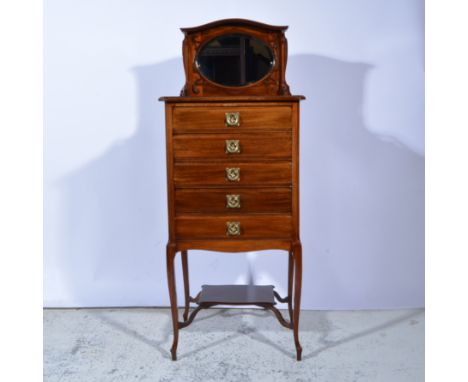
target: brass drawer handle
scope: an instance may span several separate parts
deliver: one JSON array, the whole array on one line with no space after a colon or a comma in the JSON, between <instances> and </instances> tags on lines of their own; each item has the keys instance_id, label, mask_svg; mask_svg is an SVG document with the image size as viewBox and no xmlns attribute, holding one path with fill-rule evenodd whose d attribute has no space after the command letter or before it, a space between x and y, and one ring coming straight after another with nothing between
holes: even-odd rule
<instances>
[{"instance_id":1,"label":"brass drawer handle","mask_svg":"<svg viewBox=\"0 0 468 382\"><path fill-rule=\"evenodd\" d=\"M226 208L232 208L232 209L241 207L240 200L240 195L236 194L227 194L226 197Z\"/></svg>"},{"instance_id":2,"label":"brass drawer handle","mask_svg":"<svg viewBox=\"0 0 468 382\"><path fill-rule=\"evenodd\" d=\"M228 154L240 153L240 141L238 140L225 140L225 152Z\"/></svg>"},{"instance_id":3,"label":"brass drawer handle","mask_svg":"<svg viewBox=\"0 0 468 382\"><path fill-rule=\"evenodd\" d=\"M229 181L235 181L239 182L240 180L240 168L227 168L225 169L226 175L226 179Z\"/></svg>"},{"instance_id":4,"label":"brass drawer handle","mask_svg":"<svg viewBox=\"0 0 468 382\"><path fill-rule=\"evenodd\" d=\"M240 226L240 222L235 221L233 222L227 222L226 225L227 228L226 231L227 236L240 236L241 232Z\"/></svg>"},{"instance_id":5,"label":"brass drawer handle","mask_svg":"<svg viewBox=\"0 0 468 382\"><path fill-rule=\"evenodd\" d=\"M229 112L225 113L225 125L228 127L236 127L240 126L240 113L238 112Z\"/></svg>"}]
</instances>

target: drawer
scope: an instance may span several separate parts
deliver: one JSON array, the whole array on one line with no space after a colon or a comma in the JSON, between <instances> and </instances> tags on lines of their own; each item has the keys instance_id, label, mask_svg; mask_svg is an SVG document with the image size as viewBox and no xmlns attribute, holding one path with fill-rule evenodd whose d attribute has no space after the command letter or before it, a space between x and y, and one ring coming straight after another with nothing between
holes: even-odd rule
<instances>
[{"instance_id":1,"label":"drawer","mask_svg":"<svg viewBox=\"0 0 468 382\"><path fill-rule=\"evenodd\" d=\"M210 105L209 107L203 106L196 107L184 106L175 107L173 111L173 127L174 133L211 131L218 132L223 132L231 130L242 131L255 129L260 130L272 130L287 131L292 129L292 108L288 106L224 106Z\"/></svg>"},{"instance_id":2,"label":"drawer","mask_svg":"<svg viewBox=\"0 0 468 382\"><path fill-rule=\"evenodd\" d=\"M210 238L217 239L224 238L230 240L261 238L290 238L292 234L292 220L291 216L284 215L250 216L228 215L223 217L187 216L175 217L175 233L177 238L184 239L206 239Z\"/></svg>"},{"instance_id":3,"label":"drawer","mask_svg":"<svg viewBox=\"0 0 468 382\"><path fill-rule=\"evenodd\" d=\"M260 213L290 213L292 206L292 192L291 188L277 188L273 187L264 189L249 188L209 189L175 189L175 208L176 214L191 213Z\"/></svg>"},{"instance_id":4,"label":"drawer","mask_svg":"<svg viewBox=\"0 0 468 382\"><path fill-rule=\"evenodd\" d=\"M212 163L180 162L174 164L174 182L176 187L191 187L196 186L200 187L211 186L233 186L237 187L254 185L258 186L273 185L291 185L292 177L292 166L291 162L250 162L246 163L240 162L230 162Z\"/></svg>"},{"instance_id":5,"label":"drawer","mask_svg":"<svg viewBox=\"0 0 468 382\"><path fill-rule=\"evenodd\" d=\"M292 153L292 136L290 132L259 133L246 134L233 133L213 134L189 134L177 135L173 137L173 151L175 159L204 158L209 159L214 158L224 159L225 158L270 158L274 159L280 158L290 160Z\"/></svg>"}]
</instances>

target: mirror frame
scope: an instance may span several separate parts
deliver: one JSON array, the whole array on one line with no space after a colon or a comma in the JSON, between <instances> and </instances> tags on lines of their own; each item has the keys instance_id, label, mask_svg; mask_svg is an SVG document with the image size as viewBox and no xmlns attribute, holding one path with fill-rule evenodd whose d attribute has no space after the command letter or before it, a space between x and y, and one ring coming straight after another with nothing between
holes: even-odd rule
<instances>
[{"instance_id":1,"label":"mirror frame","mask_svg":"<svg viewBox=\"0 0 468 382\"><path fill-rule=\"evenodd\" d=\"M181 96L193 96L254 95L274 96L285 95L290 95L289 87L285 79L285 73L287 58L287 42L284 33L288 26L274 26L243 19L226 19L191 28L180 28L185 36L183 43L183 58L186 82L181 92ZM262 78L255 82L246 85L236 86L228 86L216 83L208 79L202 74L197 65L196 59L201 48L210 41L221 35L238 34L248 35L261 41L269 47L273 55L273 65L270 71Z\"/></svg>"}]
</instances>

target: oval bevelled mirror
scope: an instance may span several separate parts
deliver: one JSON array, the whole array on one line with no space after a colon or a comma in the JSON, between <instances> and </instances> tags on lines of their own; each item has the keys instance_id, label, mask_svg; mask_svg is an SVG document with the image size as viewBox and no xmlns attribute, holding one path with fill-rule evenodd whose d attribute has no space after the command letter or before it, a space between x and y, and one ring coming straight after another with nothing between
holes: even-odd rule
<instances>
[{"instance_id":1,"label":"oval bevelled mirror","mask_svg":"<svg viewBox=\"0 0 468 382\"><path fill-rule=\"evenodd\" d=\"M229 34L219 36L209 41L200 48L195 61L198 69L203 76L209 80L220 85L234 87L245 86L256 82L262 79L270 72L274 65L274 58L273 53L266 43L252 36L241 34Z\"/></svg>"}]
</instances>

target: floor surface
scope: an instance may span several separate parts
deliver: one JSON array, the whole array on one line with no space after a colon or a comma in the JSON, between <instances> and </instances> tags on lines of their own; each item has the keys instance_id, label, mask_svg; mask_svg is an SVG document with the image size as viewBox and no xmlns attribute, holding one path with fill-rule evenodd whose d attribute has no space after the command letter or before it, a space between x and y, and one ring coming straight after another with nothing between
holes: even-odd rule
<instances>
[{"instance_id":1,"label":"floor surface","mask_svg":"<svg viewBox=\"0 0 468 382\"><path fill-rule=\"evenodd\" d=\"M191 326L181 330L179 338L178 361L171 361L169 350L172 340L172 327L169 309L45 309L44 314L44 382L133 381L185 382L200 381L283 382L287 381L342 382L424 382L424 310L372 311L301 311L300 336L303 349L303 362L296 362L292 331L281 327L271 312L255 309L213 309L200 312Z\"/></svg>"}]
</instances>

